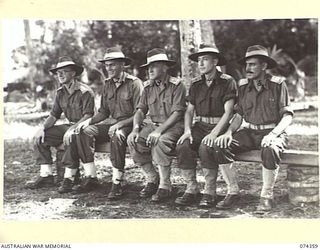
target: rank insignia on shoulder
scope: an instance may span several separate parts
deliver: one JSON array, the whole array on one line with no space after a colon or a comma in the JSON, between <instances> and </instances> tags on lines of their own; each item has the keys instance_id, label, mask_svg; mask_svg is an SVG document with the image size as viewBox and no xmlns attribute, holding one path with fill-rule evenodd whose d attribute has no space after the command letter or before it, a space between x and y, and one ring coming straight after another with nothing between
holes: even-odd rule
<instances>
[{"instance_id":1,"label":"rank insignia on shoulder","mask_svg":"<svg viewBox=\"0 0 320 250\"><path fill-rule=\"evenodd\" d=\"M202 80L202 77L201 76L197 76L193 78L192 78L191 82L196 82Z\"/></svg>"},{"instance_id":2,"label":"rank insignia on shoulder","mask_svg":"<svg viewBox=\"0 0 320 250\"><path fill-rule=\"evenodd\" d=\"M90 87L86 85L81 83L79 88L80 90L83 94L87 92L88 92L93 96L94 96L94 92L93 91Z\"/></svg>"},{"instance_id":3,"label":"rank insignia on shoulder","mask_svg":"<svg viewBox=\"0 0 320 250\"><path fill-rule=\"evenodd\" d=\"M125 77L131 80L136 80L138 78L132 75L129 75L129 74Z\"/></svg>"},{"instance_id":4,"label":"rank insignia on shoulder","mask_svg":"<svg viewBox=\"0 0 320 250\"><path fill-rule=\"evenodd\" d=\"M170 82L176 85L178 85L181 81L181 79L179 78L170 76L169 81Z\"/></svg>"},{"instance_id":5,"label":"rank insignia on shoulder","mask_svg":"<svg viewBox=\"0 0 320 250\"><path fill-rule=\"evenodd\" d=\"M231 79L231 76L230 76L226 74L221 74L220 77L222 79L227 79L225 80Z\"/></svg>"},{"instance_id":6,"label":"rank insignia on shoulder","mask_svg":"<svg viewBox=\"0 0 320 250\"><path fill-rule=\"evenodd\" d=\"M285 77L279 76L272 76L270 80L271 81L275 83L281 84L281 83L285 81Z\"/></svg>"},{"instance_id":7,"label":"rank insignia on shoulder","mask_svg":"<svg viewBox=\"0 0 320 250\"><path fill-rule=\"evenodd\" d=\"M242 86L248 84L249 80L248 82L248 79L244 78L245 79L240 79L239 82L239 86Z\"/></svg>"},{"instance_id":8,"label":"rank insignia on shoulder","mask_svg":"<svg viewBox=\"0 0 320 250\"><path fill-rule=\"evenodd\" d=\"M150 86L151 82L150 80L147 80L143 82L143 86L145 87Z\"/></svg>"}]
</instances>

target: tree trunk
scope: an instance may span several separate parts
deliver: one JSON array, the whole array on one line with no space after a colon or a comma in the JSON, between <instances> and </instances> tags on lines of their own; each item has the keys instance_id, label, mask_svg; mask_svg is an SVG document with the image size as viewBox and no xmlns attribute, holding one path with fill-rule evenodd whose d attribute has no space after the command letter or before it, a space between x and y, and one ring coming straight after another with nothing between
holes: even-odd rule
<instances>
[{"instance_id":1,"label":"tree trunk","mask_svg":"<svg viewBox=\"0 0 320 250\"><path fill-rule=\"evenodd\" d=\"M184 80L188 91L190 87L191 81L195 76L200 75L196 64L188 59L188 55L195 52L198 48L201 43L214 44L214 39L212 26L210 21L198 20L180 20L179 23L180 34L181 52L181 64L182 76Z\"/></svg>"},{"instance_id":2,"label":"tree trunk","mask_svg":"<svg viewBox=\"0 0 320 250\"><path fill-rule=\"evenodd\" d=\"M34 63L32 50L33 50L31 37L30 32L30 28L29 21L27 20L23 20L24 24L25 39L26 45L26 50L29 63L29 68L28 81L30 84L32 95L35 101L35 92L34 94L35 88L34 77L36 72L36 68Z\"/></svg>"}]
</instances>

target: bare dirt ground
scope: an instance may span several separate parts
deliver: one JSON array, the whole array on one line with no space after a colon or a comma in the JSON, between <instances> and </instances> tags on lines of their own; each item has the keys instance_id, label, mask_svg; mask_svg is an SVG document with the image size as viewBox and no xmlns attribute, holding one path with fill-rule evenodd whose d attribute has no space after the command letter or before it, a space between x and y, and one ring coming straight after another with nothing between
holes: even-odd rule
<instances>
[{"instance_id":1,"label":"bare dirt ground","mask_svg":"<svg viewBox=\"0 0 320 250\"><path fill-rule=\"evenodd\" d=\"M291 205L288 200L286 165L282 165L275 189L276 208L271 212L264 214L255 214L255 208L258 203L262 183L261 176L261 165L252 163L235 163L238 175L239 185L241 189L241 199L237 208L227 211L212 209L201 209L196 206L183 208L174 206L174 199L182 193L185 187L179 173L179 169L175 167L172 172L173 192L173 198L162 204L153 204L147 199L141 199L138 195L143 186L144 180L143 175L128 156L126 170L126 180L125 193L123 199L118 201L107 201L106 196L111 187L111 164L107 154L97 153L95 157L98 171L98 177L101 184L99 190L86 194L59 194L56 188L46 188L39 190L30 190L24 188L26 182L36 178L40 168L34 164L31 138L38 122L24 123L11 121L5 124L4 159L4 218L13 220L56 219L121 219L144 218L277 218L320 218L319 206L313 204L309 205L305 204L298 206ZM295 118L293 126L291 127L289 148L294 149L318 151L318 137L317 110L306 112L297 112ZM220 180L217 191L221 200L226 192L226 184ZM10 135L10 133L20 133L17 129L21 126L24 130L25 138L18 138ZM200 168L197 177L203 187L203 178Z\"/></svg>"}]
</instances>

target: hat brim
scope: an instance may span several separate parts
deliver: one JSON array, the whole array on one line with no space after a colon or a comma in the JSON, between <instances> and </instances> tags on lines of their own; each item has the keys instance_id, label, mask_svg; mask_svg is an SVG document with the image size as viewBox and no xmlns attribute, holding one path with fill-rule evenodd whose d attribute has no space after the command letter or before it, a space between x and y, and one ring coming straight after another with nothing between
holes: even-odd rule
<instances>
[{"instance_id":1,"label":"hat brim","mask_svg":"<svg viewBox=\"0 0 320 250\"><path fill-rule=\"evenodd\" d=\"M132 61L130 58L126 57L124 58L113 58L103 59L97 60L101 63L104 63L105 61L120 60L124 61L125 62L125 66L127 66L131 65Z\"/></svg>"},{"instance_id":2,"label":"hat brim","mask_svg":"<svg viewBox=\"0 0 320 250\"><path fill-rule=\"evenodd\" d=\"M69 66L73 67L76 73L76 77L77 76L81 75L84 70L85 69L81 66L76 64L68 64L70 65L65 65L61 67L58 67L50 69L49 71L53 73L54 74L56 74L56 72L59 68L60 69L67 67L71 67Z\"/></svg>"},{"instance_id":3,"label":"hat brim","mask_svg":"<svg viewBox=\"0 0 320 250\"><path fill-rule=\"evenodd\" d=\"M198 57L201 56L208 54L213 54L217 56L218 60L217 66L219 66L226 65L227 61L226 60L220 53L210 52L196 52L198 53L194 53L188 56L189 59L195 62L198 62Z\"/></svg>"},{"instance_id":4,"label":"hat brim","mask_svg":"<svg viewBox=\"0 0 320 250\"><path fill-rule=\"evenodd\" d=\"M251 55L253 56L245 57L244 57L238 60L238 63L242 65L246 65L246 60L250 58L257 57L257 58L261 58L267 62L267 69L271 69L277 67L278 65L276 61L270 57L262 55Z\"/></svg>"},{"instance_id":5,"label":"hat brim","mask_svg":"<svg viewBox=\"0 0 320 250\"><path fill-rule=\"evenodd\" d=\"M175 65L176 63L175 61L171 60L158 60L145 64L141 65L140 68L144 68L149 66L151 64L155 62L162 62L166 63L167 66L171 67Z\"/></svg>"}]
</instances>

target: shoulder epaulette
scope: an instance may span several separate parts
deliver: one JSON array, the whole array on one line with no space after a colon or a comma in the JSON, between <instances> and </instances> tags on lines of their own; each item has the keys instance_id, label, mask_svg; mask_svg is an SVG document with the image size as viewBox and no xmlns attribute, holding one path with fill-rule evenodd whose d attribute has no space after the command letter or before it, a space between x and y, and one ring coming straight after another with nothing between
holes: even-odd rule
<instances>
[{"instance_id":1,"label":"shoulder epaulette","mask_svg":"<svg viewBox=\"0 0 320 250\"><path fill-rule=\"evenodd\" d=\"M83 94L87 92L88 92L93 96L94 96L94 92L93 91L88 85L81 83L80 84L79 88L80 90Z\"/></svg>"},{"instance_id":2,"label":"shoulder epaulette","mask_svg":"<svg viewBox=\"0 0 320 250\"><path fill-rule=\"evenodd\" d=\"M248 79L244 78L245 79L240 79L239 82L239 87L244 85L248 84Z\"/></svg>"},{"instance_id":3,"label":"shoulder epaulette","mask_svg":"<svg viewBox=\"0 0 320 250\"><path fill-rule=\"evenodd\" d=\"M179 78L170 76L168 81L174 84L174 85L178 85L181 81L181 79Z\"/></svg>"},{"instance_id":4,"label":"shoulder epaulette","mask_svg":"<svg viewBox=\"0 0 320 250\"><path fill-rule=\"evenodd\" d=\"M226 79L227 80L233 78L229 75L225 74L221 74L220 77L222 79Z\"/></svg>"},{"instance_id":5,"label":"shoulder epaulette","mask_svg":"<svg viewBox=\"0 0 320 250\"><path fill-rule=\"evenodd\" d=\"M138 79L138 78L132 75L128 74L127 73L126 78L127 78L131 80L135 80Z\"/></svg>"},{"instance_id":6,"label":"shoulder epaulette","mask_svg":"<svg viewBox=\"0 0 320 250\"><path fill-rule=\"evenodd\" d=\"M197 82L203 79L202 78L201 76L197 76L193 78L192 78L191 82L193 83L196 82Z\"/></svg>"},{"instance_id":7,"label":"shoulder epaulette","mask_svg":"<svg viewBox=\"0 0 320 250\"><path fill-rule=\"evenodd\" d=\"M143 86L146 87L150 86L151 82L150 80L147 80L143 82Z\"/></svg>"},{"instance_id":8,"label":"shoulder epaulette","mask_svg":"<svg viewBox=\"0 0 320 250\"><path fill-rule=\"evenodd\" d=\"M275 83L281 84L281 83L285 81L285 77L279 76L272 76L270 80L271 81Z\"/></svg>"}]
</instances>

